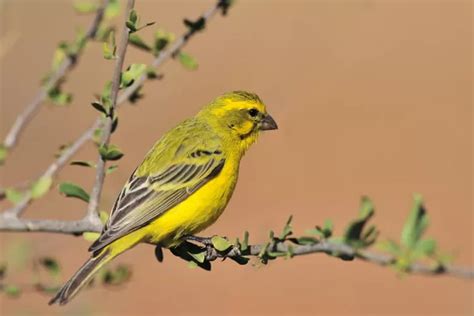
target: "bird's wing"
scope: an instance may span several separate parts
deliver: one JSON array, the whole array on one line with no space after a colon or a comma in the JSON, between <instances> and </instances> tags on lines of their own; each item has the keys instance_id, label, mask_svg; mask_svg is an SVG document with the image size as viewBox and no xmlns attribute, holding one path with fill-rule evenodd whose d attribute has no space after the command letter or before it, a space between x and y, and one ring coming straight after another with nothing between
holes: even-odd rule
<instances>
[{"instance_id":1,"label":"bird's wing","mask_svg":"<svg viewBox=\"0 0 474 316\"><path fill-rule=\"evenodd\" d=\"M207 130L202 136L200 132L180 138L181 142L176 140L170 143L166 139L169 135L162 139L147 156L142 164L133 174L119 195L114 205L109 219L100 237L91 246L89 250L94 252L101 249L116 240L144 226L184 200L220 173L225 163L225 157L220 145L220 140L213 136ZM161 164L157 171L153 171L157 165Z\"/></svg>"}]
</instances>

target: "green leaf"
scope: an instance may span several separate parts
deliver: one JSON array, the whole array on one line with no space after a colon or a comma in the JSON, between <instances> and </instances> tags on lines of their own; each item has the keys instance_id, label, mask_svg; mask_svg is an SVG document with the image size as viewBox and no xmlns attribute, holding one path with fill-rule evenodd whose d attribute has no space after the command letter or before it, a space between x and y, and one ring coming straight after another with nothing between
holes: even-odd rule
<instances>
[{"instance_id":1,"label":"green leaf","mask_svg":"<svg viewBox=\"0 0 474 316\"><path fill-rule=\"evenodd\" d=\"M24 197L24 193L21 191L17 190L13 188L7 188L6 190L5 188L5 193L7 200L8 200L15 205L22 201Z\"/></svg>"},{"instance_id":2,"label":"green leaf","mask_svg":"<svg viewBox=\"0 0 474 316\"><path fill-rule=\"evenodd\" d=\"M134 10L131 10L129 17L129 21L133 23L135 25L138 21L138 16L136 12L136 10L132 9Z\"/></svg>"},{"instance_id":3,"label":"green leaf","mask_svg":"<svg viewBox=\"0 0 474 316\"><path fill-rule=\"evenodd\" d=\"M57 261L54 259L50 257L44 257L39 260L40 264L53 276L58 276L60 272L60 267Z\"/></svg>"},{"instance_id":4,"label":"green leaf","mask_svg":"<svg viewBox=\"0 0 474 316\"><path fill-rule=\"evenodd\" d=\"M82 235L85 240L90 242L94 242L95 241L99 238L101 234L100 233L92 232L84 232Z\"/></svg>"},{"instance_id":5,"label":"green leaf","mask_svg":"<svg viewBox=\"0 0 474 316\"><path fill-rule=\"evenodd\" d=\"M21 294L21 288L17 286L13 285L5 285L4 284L3 289L4 292L7 296L15 298L20 296Z\"/></svg>"},{"instance_id":6,"label":"green leaf","mask_svg":"<svg viewBox=\"0 0 474 316\"><path fill-rule=\"evenodd\" d=\"M226 16L230 7L234 4L235 0L220 0L218 4L218 6L221 10L223 16Z\"/></svg>"},{"instance_id":7,"label":"green leaf","mask_svg":"<svg viewBox=\"0 0 474 316\"><path fill-rule=\"evenodd\" d=\"M99 152L103 160L109 160L113 161L118 160L123 157L124 154L121 151L116 145L110 145L106 146L102 146L99 148Z\"/></svg>"},{"instance_id":8,"label":"green leaf","mask_svg":"<svg viewBox=\"0 0 474 316\"><path fill-rule=\"evenodd\" d=\"M115 269L111 269L105 270L104 274L102 276L102 280L104 284L109 285L118 285L122 284L129 279L131 274L130 269L126 266L122 265L118 265Z\"/></svg>"},{"instance_id":9,"label":"green leaf","mask_svg":"<svg viewBox=\"0 0 474 316\"><path fill-rule=\"evenodd\" d=\"M191 32L195 32L203 30L205 28L206 20L204 17L200 17L199 19L195 21L191 21L187 19L184 19L183 22L188 29L190 29Z\"/></svg>"},{"instance_id":10,"label":"green leaf","mask_svg":"<svg viewBox=\"0 0 474 316\"><path fill-rule=\"evenodd\" d=\"M291 215L290 215L284 227L282 232L279 237L280 240L284 240L289 236L292 234L292 228L291 224L293 216Z\"/></svg>"},{"instance_id":11,"label":"green leaf","mask_svg":"<svg viewBox=\"0 0 474 316\"><path fill-rule=\"evenodd\" d=\"M242 241L240 249L242 252L247 250L249 246L248 241L249 243L249 232L247 231L245 231L243 240Z\"/></svg>"},{"instance_id":12,"label":"green leaf","mask_svg":"<svg viewBox=\"0 0 474 316\"><path fill-rule=\"evenodd\" d=\"M97 11L98 7L97 3L93 3L95 2L80 0L82 1L75 1L73 5L74 8L78 13L85 14L91 13Z\"/></svg>"},{"instance_id":13,"label":"green leaf","mask_svg":"<svg viewBox=\"0 0 474 316\"><path fill-rule=\"evenodd\" d=\"M103 43L103 54L104 58L109 60L115 58L116 50L117 48L115 42L115 35L113 29L109 34L107 41Z\"/></svg>"},{"instance_id":14,"label":"green leaf","mask_svg":"<svg viewBox=\"0 0 474 316\"><path fill-rule=\"evenodd\" d=\"M107 175L112 173L116 170L118 169L118 165L112 165L108 167L105 172Z\"/></svg>"},{"instance_id":15,"label":"green leaf","mask_svg":"<svg viewBox=\"0 0 474 316\"><path fill-rule=\"evenodd\" d=\"M175 35L172 33L168 32L163 29L159 29L155 32L154 36L155 40L154 41L153 53L156 57L167 45L175 40Z\"/></svg>"},{"instance_id":16,"label":"green leaf","mask_svg":"<svg viewBox=\"0 0 474 316\"><path fill-rule=\"evenodd\" d=\"M326 236L326 238L328 238L332 235L333 227L334 227L333 223L331 219L326 219L323 225L323 230Z\"/></svg>"},{"instance_id":17,"label":"green leaf","mask_svg":"<svg viewBox=\"0 0 474 316\"><path fill-rule=\"evenodd\" d=\"M136 34L131 34L129 37L129 43L134 46L138 48L142 49L146 51L151 51L151 47L147 44L146 44L144 40Z\"/></svg>"},{"instance_id":18,"label":"green leaf","mask_svg":"<svg viewBox=\"0 0 474 316\"><path fill-rule=\"evenodd\" d=\"M1 144L0 145L0 165L2 165L5 161L8 154L8 150L5 145Z\"/></svg>"},{"instance_id":19,"label":"green leaf","mask_svg":"<svg viewBox=\"0 0 474 316\"><path fill-rule=\"evenodd\" d=\"M71 103L73 98L72 95L73 94L62 92L58 85L48 91L48 95L51 101L56 105L63 106L67 105Z\"/></svg>"},{"instance_id":20,"label":"green leaf","mask_svg":"<svg viewBox=\"0 0 474 316\"><path fill-rule=\"evenodd\" d=\"M147 65L143 64L133 64L128 67L126 71L122 73L121 80L121 87L127 87L134 83L133 82L139 78L145 73L147 69Z\"/></svg>"},{"instance_id":21,"label":"green leaf","mask_svg":"<svg viewBox=\"0 0 474 316\"><path fill-rule=\"evenodd\" d=\"M423 201L421 195L416 194L414 198L413 206L411 212L408 217L403 228L401 238L401 244L409 249L413 249L418 241L420 240L428 225L428 217L425 209L423 205Z\"/></svg>"},{"instance_id":22,"label":"green leaf","mask_svg":"<svg viewBox=\"0 0 474 316\"><path fill-rule=\"evenodd\" d=\"M60 184L59 189L60 193L64 194L67 197L72 197L77 198L84 201L88 203L90 198L89 194L82 188L79 186L75 184L67 182L64 182Z\"/></svg>"},{"instance_id":23,"label":"green leaf","mask_svg":"<svg viewBox=\"0 0 474 316\"><path fill-rule=\"evenodd\" d=\"M68 53L69 55L76 56L85 46L87 42L87 33L81 28L79 28L76 32L76 36L74 42L70 47Z\"/></svg>"},{"instance_id":24,"label":"green leaf","mask_svg":"<svg viewBox=\"0 0 474 316\"><path fill-rule=\"evenodd\" d=\"M211 238L212 245L213 245L215 249L222 252L227 250L232 247L232 244L226 239L222 237L216 235Z\"/></svg>"},{"instance_id":25,"label":"green leaf","mask_svg":"<svg viewBox=\"0 0 474 316\"><path fill-rule=\"evenodd\" d=\"M175 256L179 257L188 262L194 262L198 266L203 269L208 271L211 270L211 265L209 261L205 260L206 252L205 248L199 246L195 244L187 242L182 242L179 246L170 248L170 250Z\"/></svg>"},{"instance_id":26,"label":"green leaf","mask_svg":"<svg viewBox=\"0 0 474 316\"><path fill-rule=\"evenodd\" d=\"M117 16L120 12L120 4L119 0L109 0L109 4L107 6L105 10L104 17L105 15L106 19L110 19Z\"/></svg>"},{"instance_id":27,"label":"green leaf","mask_svg":"<svg viewBox=\"0 0 474 316\"><path fill-rule=\"evenodd\" d=\"M420 240L417 244L415 250L415 252L421 255L422 256L430 256L434 255L436 251L437 245L436 241L432 239L423 239L425 240Z\"/></svg>"},{"instance_id":28,"label":"green leaf","mask_svg":"<svg viewBox=\"0 0 474 316\"><path fill-rule=\"evenodd\" d=\"M96 164L92 161L87 161L75 160L71 162L70 161L70 165L80 166L94 168L96 167Z\"/></svg>"},{"instance_id":29,"label":"green leaf","mask_svg":"<svg viewBox=\"0 0 474 316\"><path fill-rule=\"evenodd\" d=\"M61 42L56 49L53 55L52 65L51 68L53 72L57 71L62 63L66 60L67 56L68 44L64 42Z\"/></svg>"},{"instance_id":30,"label":"green leaf","mask_svg":"<svg viewBox=\"0 0 474 316\"><path fill-rule=\"evenodd\" d=\"M311 245L315 244L319 242L319 240L313 237L305 236L295 239L299 245Z\"/></svg>"},{"instance_id":31,"label":"green leaf","mask_svg":"<svg viewBox=\"0 0 474 316\"><path fill-rule=\"evenodd\" d=\"M41 178L34 182L31 187L31 196L33 199L37 199L41 197L48 192L52 184L53 180L51 177L41 177Z\"/></svg>"},{"instance_id":32,"label":"green leaf","mask_svg":"<svg viewBox=\"0 0 474 316\"><path fill-rule=\"evenodd\" d=\"M195 58L185 53L181 52L178 54L178 58L181 64L188 70L195 70L198 68L198 64Z\"/></svg>"},{"instance_id":33,"label":"green leaf","mask_svg":"<svg viewBox=\"0 0 474 316\"><path fill-rule=\"evenodd\" d=\"M106 116L108 115L108 109L106 109L104 105L101 103L97 101L95 101L90 104L98 111L102 113Z\"/></svg>"},{"instance_id":34,"label":"green leaf","mask_svg":"<svg viewBox=\"0 0 474 316\"><path fill-rule=\"evenodd\" d=\"M368 246L368 243L365 242L363 238L363 231L365 226L370 219L374 213L374 208L372 202L367 197L363 197L361 201L359 215L358 219L352 221L346 229L345 233L343 237L344 241L354 246Z\"/></svg>"},{"instance_id":35,"label":"green leaf","mask_svg":"<svg viewBox=\"0 0 474 316\"><path fill-rule=\"evenodd\" d=\"M377 248L378 248L383 251L385 251L395 256L398 256L400 253L400 247L395 241L391 240L385 240L377 244Z\"/></svg>"},{"instance_id":36,"label":"green leaf","mask_svg":"<svg viewBox=\"0 0 474 316\"><path fill-rule=\"evenodd\" d=\"M99 213L99 217L102 223L105 224L107 221L109 217L109 213L108 213L104 211L100 211Z\"/></svg>"}]
</instances>

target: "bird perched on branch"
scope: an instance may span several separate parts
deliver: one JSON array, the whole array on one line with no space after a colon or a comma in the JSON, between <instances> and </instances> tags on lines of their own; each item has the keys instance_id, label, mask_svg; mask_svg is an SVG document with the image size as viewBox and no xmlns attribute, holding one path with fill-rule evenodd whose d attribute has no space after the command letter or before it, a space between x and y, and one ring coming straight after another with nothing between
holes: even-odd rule
<instances>
[{"instance_id":1,"label":"bird perched on branch","mask_svg":"<svg viewBox=\"0 0 474 316\"><path fill-rule=\"evenodd\" d=\"M91 246L92 257L82 266L51 300L49 304L66 304L88 283L101 267L123 252L144 241L158 244L165 247L174 247L180 244L186 236L196 234L215 222L222 213L230 199L237 182L240 161L247 150L256 140L261 131L277 129L277 124L267 112L264 104L256 94L242 91L236 91L222 95L203 108L196 116L184 121L166 133L151 149L124 186L111 210L111 214L100 236Z\"/></svg>"}]
</instances>

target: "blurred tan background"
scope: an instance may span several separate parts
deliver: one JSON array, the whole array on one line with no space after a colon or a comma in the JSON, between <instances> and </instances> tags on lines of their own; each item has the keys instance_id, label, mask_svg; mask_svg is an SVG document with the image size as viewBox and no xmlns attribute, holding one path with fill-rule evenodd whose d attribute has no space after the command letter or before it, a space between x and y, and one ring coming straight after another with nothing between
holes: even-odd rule
<instances>
[{"instance_id":1,"label":"blurred tan background","mask_svg":"<svg viewBox=\"0 0 474 316\"><path fill-rule=\"evenodd\" d=\"M441 249L456 255L456 264L473 266L472 137L472 1L401 0L397 1L248 1L240 0L225 18L217 17L184 49L199 60L199 70L189 73L174 61L163 66L164 80L146 83L145 96L136 106L125 106L120 112L120 125L112 140L126 152L118 170L107 178L102 206L108 210L120 187L156 139L165 131L192 114L218 94L230 90L245 89L258 92L281 127L278 131L265 134L244 159L237 191L223 216L205 235L241 236L248 229L253 243L266 239L269 229L279 229L291 213L299 233L332 217L338 233L356 215L360 195L368 194L377 207L376 221L384 237L397 239L416 191L424 196L432 223L427 234L439 240ZM92 288L64 308L46 306L48 297L34 292L13 300L0 296L0 315L473 315L473 282L445 277L398 277L394 271L362 262L347 263L321 254L274 262L265 267L239 266L229 261L214 264L212 272L189 269L184 262L165 252L165 262L159 265L150 246L139 246L115 261L133 265L133 279L120 289ZM34 95L40 78L47 72L56 43L73 38L76 25L87 26L93 16L77 16L68 1L3 0L1 8L2 37L14 33L17 39L1 59L1 138L19 113ZM49 163L58 146L76 138L98 114L89 104L111 77L113 62L103 60L99 43L90 44L78 67L69 77L63 88L74 93L74 102L66 109L47 104L28 128L18 148L10 155L7 166L0 169L1 186L19 183L39 174ZM30 243L35 257L51 253L62 262L65 280L86 260L88 243L81 238L47 234L2 234L2 247L18 239ZM182 17L194 18L208 8L214 1L137 1L136 6L144 21L151 21L180 35L183 30ZM84 202L60 197L56 188L44 199L30 206L27 217L79 218L85 210ZM72 181L91 188L94 171L73 166L65 168L57 181ZM149 63L151 57L130 47L126 61ZM89 144L76 158L96 160L95 148ZM151 39L153 27L140 32L144 38Z\"/></svg>"}]
</instances>

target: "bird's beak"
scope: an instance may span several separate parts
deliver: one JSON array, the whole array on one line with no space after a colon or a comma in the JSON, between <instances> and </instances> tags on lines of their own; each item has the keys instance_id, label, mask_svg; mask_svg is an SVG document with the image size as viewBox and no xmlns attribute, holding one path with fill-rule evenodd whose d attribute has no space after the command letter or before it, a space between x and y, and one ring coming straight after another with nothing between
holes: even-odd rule
<instances>
[{"instance_id":1,"label":"bird's beak","mask_svg":"<svg viewBox=\"0 0 474 316\"><path fill-rule=\"evenodd\" d=\"M275 121L268 113L263 119L261 122L260 129L261 130L274 130L278 129L277 123Z\"/></svg>"}]
</instances>

